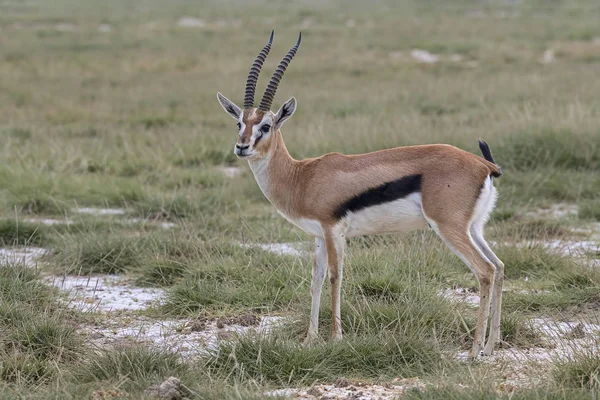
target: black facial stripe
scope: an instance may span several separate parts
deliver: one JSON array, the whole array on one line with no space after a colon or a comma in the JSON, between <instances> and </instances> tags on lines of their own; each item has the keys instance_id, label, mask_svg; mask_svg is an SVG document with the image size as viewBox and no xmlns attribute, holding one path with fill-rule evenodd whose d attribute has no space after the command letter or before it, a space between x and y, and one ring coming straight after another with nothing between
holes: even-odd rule
<instances>
[{"instance_id":1,"label":"black facial stripe","mask_svg":"<svg viewBox=\"0 0 600 400\"><path fill-rule=\"evenodd\" d=\"M334 215L335 219L340 219L344 217L350 212L355 212L369 207L378 205L400 199L416 192L420 192L421 188L421 181L422 175L409 175L402 178L381 185L375 188L370 189L350 199L343 203L335 210Z\"/></svg>"},{"instance_id":2,"label":"black facial stripe","mask_svg":"<svg viewBox=\"0 0 600 400\"><path fill-rule=\"evenodd\" d=\"M254 144L255 147L263 136L262 133L261 135L256 137Z\"/></svg>"}]
</instances>

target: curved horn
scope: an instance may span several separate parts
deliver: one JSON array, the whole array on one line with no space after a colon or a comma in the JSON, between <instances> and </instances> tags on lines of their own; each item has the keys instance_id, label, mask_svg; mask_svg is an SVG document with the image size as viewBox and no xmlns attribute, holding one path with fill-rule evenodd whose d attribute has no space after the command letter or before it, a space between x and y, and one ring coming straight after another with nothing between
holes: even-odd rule
<instances>
[{"instance_id":1,"label":"curved horn","mask_svg":"<svg viewBox=\"0 0 600 400\"><path fill-rule=\"evenodd\" d=\"M288 53L281 62L273 74L271 79L268 84L258 109L264 111L269 111L271 107L275 93L286 69L296 53L299 46L301 42L302 36L300 31L298 40L296 44L290 49Z\"/></svg>"},{"instance_id":2,"label":"curved horn","mask_svg":"<svg viewBox=\"0 0 600 400\"><path fill-rule=\"evenodd\" d=\"M274 30L272 30L269 40L257 56L251 68L247 79L245 92L244 103L244 108L252 108L254 105L254 97L256 86L260 71L265 60L270 50L273 39L274 34Z\"/></svg>"}]
</instances>

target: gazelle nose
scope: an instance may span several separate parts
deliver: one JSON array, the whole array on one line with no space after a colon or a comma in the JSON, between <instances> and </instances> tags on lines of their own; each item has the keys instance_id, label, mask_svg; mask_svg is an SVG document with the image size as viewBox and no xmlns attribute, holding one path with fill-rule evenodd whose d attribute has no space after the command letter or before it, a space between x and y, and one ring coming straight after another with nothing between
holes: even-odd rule
<instances>
[{"instance_id":1,"label":"gazelle nose","mask_svg":"<svg viewBox=\"0 0 600 400\"><path fill-rule=\"evenodd\" d=\"M243 146L238 145L240 144L236 144L235 147L241 151L243 151L249 148L250 147L249 145Z\"/></svg>"}]
</instances>

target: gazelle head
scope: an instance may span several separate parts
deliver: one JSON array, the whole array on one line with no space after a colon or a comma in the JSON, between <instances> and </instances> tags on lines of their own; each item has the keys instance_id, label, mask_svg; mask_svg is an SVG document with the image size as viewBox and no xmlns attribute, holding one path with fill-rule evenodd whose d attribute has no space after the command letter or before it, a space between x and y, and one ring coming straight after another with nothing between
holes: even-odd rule
<instances>
[{"instance_id":1,"label":"gazelle head","mask_svg":"<svg viewBox=\"0 0 600 400\"><path fill-rule=\"evenodd\" d=\"M257 159L266 157L271 150L275 135L279 134L279 129L288 118L292 116L296 108L296 100L292 96L275 114L270 109L278 86L287 67L296 53L301 41L301 32L296 44L290 50L278 66L270 80L258 108L254 108L254 97L256 85L261 68L270 50L273 39L273 31L268 42L257 56L250 70L246 84L244 103L244 109L242 109L220 93L217 93L218 100L226 112L236 120L239 133L233 152L241 159Z\"/></svg>"}]
</instances>

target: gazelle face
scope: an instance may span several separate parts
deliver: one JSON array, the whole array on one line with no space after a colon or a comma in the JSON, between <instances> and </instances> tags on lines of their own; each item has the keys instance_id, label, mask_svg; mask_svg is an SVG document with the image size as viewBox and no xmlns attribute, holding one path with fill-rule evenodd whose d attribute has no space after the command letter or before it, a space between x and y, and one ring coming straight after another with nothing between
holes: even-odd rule
<instances>
[{"instance_id":1,"label":"gazelle face","mask_svg":"<svg viewBox=\"0 0 600 400\"><path fill-rule=\"evenodd\" d=\"M234 152L238 158L251 160L265 158L270 151L272 142L279 129L283 124L294 112L296 108L296 100L292 97L284 104L275 115L270 111L264 111L254 108L250 108L242 110L236 105L224 96L218 93L218 99L225 111L237 121L238 138L234 147Z\"/></svg>"},{"instance_id":2,"label":"gazelle face","mask_svg":"<svg viewBox=\"0 0 600 400\"><path fill-rule=\"evenodd\" d=\"M246 109L240 116L237 126L239 130L238 140L234 147L234 153L241 159L263 158L268 152L272 138L273 126L273 114L270 112L266 112L255 109Z\"/></svg>"}]
</instances>

